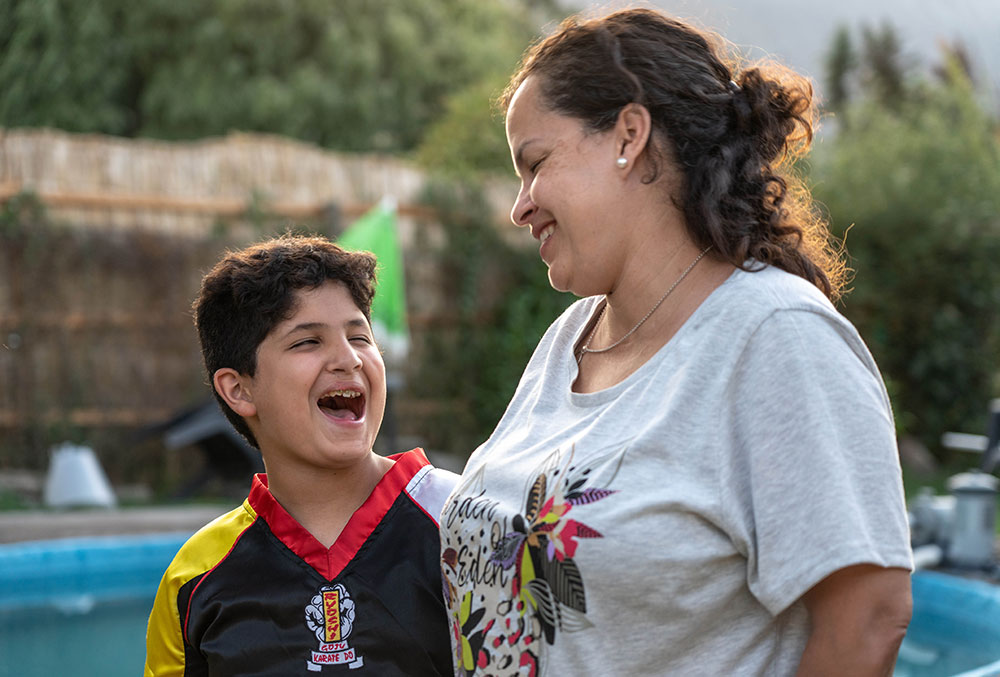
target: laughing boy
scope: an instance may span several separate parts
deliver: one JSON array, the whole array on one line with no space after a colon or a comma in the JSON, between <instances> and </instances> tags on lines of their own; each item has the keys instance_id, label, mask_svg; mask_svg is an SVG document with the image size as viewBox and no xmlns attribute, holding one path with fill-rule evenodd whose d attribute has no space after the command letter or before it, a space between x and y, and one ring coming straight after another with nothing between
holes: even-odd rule
<instances>
[{"instance_id":1,"label":"laughing boy","mask_svg":"<svg viewBox=\"0 0 1000 677\"><path fill-rule=\"evenodd\" d=\"M314 674L390 675L452 675L447 617L442 600L437 517L458 476L431 466L420 449L383 458L372 451L386 402L385 367L371 330L370 307L374 292L375 258L367 253L350 253L322 238L284 236L225 256L205 278L193 309L204 359L217 401L230 421L262 455L267 473L255 476L244 505L207 524L185 543L165 573L156 596L147 631L146 677L205 675L305 675Z\"/></svg>"}]
</instances>

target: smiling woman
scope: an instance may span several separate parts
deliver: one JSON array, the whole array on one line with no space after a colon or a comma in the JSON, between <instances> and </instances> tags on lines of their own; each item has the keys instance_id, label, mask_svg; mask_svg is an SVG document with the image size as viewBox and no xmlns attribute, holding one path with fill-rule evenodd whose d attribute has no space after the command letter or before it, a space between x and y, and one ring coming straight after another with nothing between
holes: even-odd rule
<instances>
[{"instance_id":1,"label":"smiling woman","mask_svg":"<svg viewBox=\"0 0 1000 677\"><path fill-rule=\"evenodd\" d=\"M845 272L840 253L787 165L811 140L813 108L809 81L774 64L740 70L723 52L720 40L655 11L635 8L591 19L572 18L529 50L501 100L514 167L522 183L510 216L536 239L552 286L583 297L558 318L541 340L501 421L489 439L473 453L442 515L442 563L458 674L597 674L888 675L909 618L909 540L890 404L877 368L856 330L833 308Z\"/></svg>"}]
</instances>

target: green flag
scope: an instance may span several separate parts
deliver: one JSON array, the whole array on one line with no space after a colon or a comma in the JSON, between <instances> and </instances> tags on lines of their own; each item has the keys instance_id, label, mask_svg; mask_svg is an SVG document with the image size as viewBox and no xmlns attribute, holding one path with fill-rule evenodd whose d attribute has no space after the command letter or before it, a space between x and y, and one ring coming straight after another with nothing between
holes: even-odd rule
<instances>
[{"instance_id":1,"label":"green flag","mask_svg":"<svg viewBox=\"0 0 1000 677\"><path fill-rule=\"evenodd\" d=\"M371 310L373 329L376 339L390 361L398 361L405 358L409 348L409 337L406 317L405 284L402 254L397 235L396 208L384 200L352 224L339 238L338 243L345 249L369 251L377 257L377 290Z\"/></svg>"}]
</instances>

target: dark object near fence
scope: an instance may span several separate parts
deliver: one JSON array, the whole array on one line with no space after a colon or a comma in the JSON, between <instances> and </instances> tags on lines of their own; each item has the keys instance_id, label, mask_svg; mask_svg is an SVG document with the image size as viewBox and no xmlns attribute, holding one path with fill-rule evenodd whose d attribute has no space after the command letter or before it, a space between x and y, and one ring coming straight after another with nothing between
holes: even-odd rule
<instances>
[{"instance_id":1,"label":"dark object near fence","mask_svg":"<svg viewBox=\"0 0 1000 677\"><path fill-rule=\"evenodd\" d=\"M240 491L245 491L253 474L264 471L263 461L259 452L248 444L244 438L234 429L222 413L213 399L180 412L169 420L146 429L146 435L161 435L168 451L191 445L201 450L205 461L203 469L174 493L174 498L184 498L192 496L214 479L240 484Z\"/></svg>"}]
</instances>

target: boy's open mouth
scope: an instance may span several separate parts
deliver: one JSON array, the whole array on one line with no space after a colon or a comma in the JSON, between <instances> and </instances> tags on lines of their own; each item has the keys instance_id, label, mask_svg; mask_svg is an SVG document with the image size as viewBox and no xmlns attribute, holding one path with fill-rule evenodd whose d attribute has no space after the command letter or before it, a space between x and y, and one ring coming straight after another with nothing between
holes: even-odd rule
<instances>
[{"instance_id":1,"label":"boy's open mouth","mask_svg":"<svg viewBox=\"0 0 1000 677\"><path fill-rule=\"evenodd\" d=\"M333 418L348 420L358 420L364 415L366 397L359 390L347 390L335 390L327 392L319 398L317 404L323 413Z\"/></svg>"}]
</instances>

